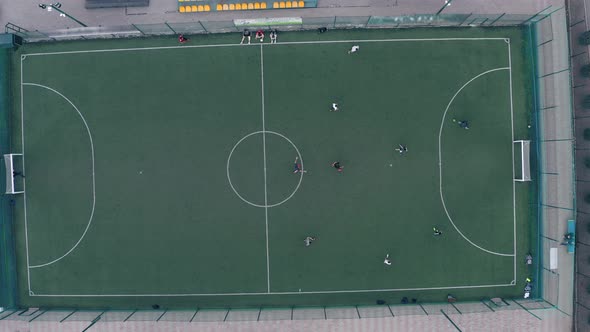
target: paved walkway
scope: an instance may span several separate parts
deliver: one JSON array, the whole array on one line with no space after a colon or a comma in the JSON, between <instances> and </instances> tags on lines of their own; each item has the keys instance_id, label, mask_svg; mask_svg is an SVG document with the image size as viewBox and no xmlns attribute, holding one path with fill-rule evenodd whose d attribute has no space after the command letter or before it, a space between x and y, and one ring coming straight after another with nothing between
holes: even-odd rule
<instances>
[{"instance_id":1,"label":"paved walkway","mask_svg":"<svg viewBox=\"0 0 590 332\"><path fill-rule=\"evenodd\" d=\"M344 16L396 16L420 14L434 14L444 6L444 0L318 0L318 7L307 9L294 9L197 13L183 14L177 13L177 0L150 0L150 5L146 7L112 8L98 9L86 9L84 0L61 1L63 5L61 9L85 24L92 27L155 23L179 23L195 21L225 21L237 18L286 17L321 17ZM2 0L0 4L0 23L4 26L8 21L29 30L37 30L44 31L80 27L77 23L67 18L60 17L56 11L48 12L37 6L42 0ZM506 13L533 15L551 6L556 9L563 6L563 0L544 0L526 1L504 0L453 0L452 5L446 8L443 13L448 14L458 13L499 14Z\"/></svg>"},{"instance_id":2,"label":"paved walkway","mask_svg":"<svg viewBox=\"0 0 590 332\"><path fill-rule=\"evenodd\" d=\"M571 317L564 314L554 308L526 310L519 308L489 312L453 313L445 309L445 305L438 305L439 309L428 314L401 314L394 317L325 319L254 321L227 321L223 322L209 321L197 321L189 322L161 320L157 322L144 320L110 321L106 319L101 319L94 323L87 317L71 319L67 318L62 321L49 321L38 318L30 322L17 319L0 320L0 330L5 331L73 332L86 331L92 332L107 331L131 331L154 332L158 331L217 332L228 331L245 332L271 332L278 331L287 332L310 331L318 332L391 331L422 332L454 332L458 331L473 332L499 331L506 332L542 332L571 331Z\"/></svg>"}]
</instances>

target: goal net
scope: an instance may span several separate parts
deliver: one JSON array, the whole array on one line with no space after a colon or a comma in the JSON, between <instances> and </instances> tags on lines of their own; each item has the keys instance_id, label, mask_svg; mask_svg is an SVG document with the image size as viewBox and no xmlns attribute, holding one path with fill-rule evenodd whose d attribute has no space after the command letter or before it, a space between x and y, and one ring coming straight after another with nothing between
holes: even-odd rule
<instances>
[{"instance_id":1,"label":"goal net","mask_svg":"<svg viewBox=\"0 0 590 332\"><path fill-rule=\"evenodd\" d=\"M24 192L24 185L22 180L24 177L22 167L22 154L5 154L4 157L6 172L6 194L19 194Z\"/></svg>"},{"instance_id":2,"label":"goal net","mask_svg":"<svg viewBox=\"0 0 590 332\"><path fill-rule=\"evenodd\" d=\"M515 181L523 182L527 181L531 181L530 160L530 140L518 140L514 141L515 147L515 151L520 158L520 165L519 169L520 173L515 171Z\"/></svg>"}]
</instances>

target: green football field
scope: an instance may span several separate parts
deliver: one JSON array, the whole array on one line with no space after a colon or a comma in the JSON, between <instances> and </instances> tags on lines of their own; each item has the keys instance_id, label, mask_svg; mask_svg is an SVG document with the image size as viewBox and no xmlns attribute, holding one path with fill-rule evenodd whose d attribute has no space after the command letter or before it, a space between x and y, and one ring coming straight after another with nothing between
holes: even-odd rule
<instances>
[{"instance_id":1,"label":"green football field","mask_svg":"<svg viewBox=\"0 0 590 332\"><path fill-rule=\"evenodd\" d=\"M470 29L371 30L281 33L278 44L238 45L239 35L194 36L189 43L181 45L171 38L70 42L28 45L15 52L12 74L13 85L12 152L23 153L24 195L14 198L20 303L31 306L128 307L250 306L269 305L368 304L380 299L395 303L404 296L425 301L443 301L449 292L466 301L495 296L520 297L527 272L523 256L530 250L531 186L513 181L521 162L515 139L527 139L532 97L526 40L521 29ZM308 248L303 244L307 235L317 238ZM337 160L344 167L341 173L330 165ZM306 173L294 173L295 158L300 166ZM401 143L409 150L402 154L394 150ZM361 46L357 53L347 53L353 45ZM441 236L433 235L433 226L443 231ZM338 104L338 112L329 112L333 102ZM467 119L469 130L457 125ZM383 264L388 253L392 264Z\"/></svg>"}]
</instances>

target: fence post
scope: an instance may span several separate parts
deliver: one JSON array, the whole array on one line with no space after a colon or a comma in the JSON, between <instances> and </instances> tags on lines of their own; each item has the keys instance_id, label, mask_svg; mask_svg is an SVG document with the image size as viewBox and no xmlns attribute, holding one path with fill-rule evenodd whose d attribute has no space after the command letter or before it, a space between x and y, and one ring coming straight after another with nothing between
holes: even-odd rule
<instances>
[{"instance_id":1,"label":"fence post","mask_svg":"<svg viewBox=\"0 0 590 332\"><path fill-rule=\"evenodd\" d=\"M36 32L43 35L44 36L55 41L56 41L56 38L50 36L45 33L42 32L38 30L35 30L35 32Z\"/></svg>"},{"instance_id":2,"label":"fence post","mask_svg":"<svg viewBox=\"0 0 590 332\"><path fill-rule=\"evenodd\" d=\"M202 23L203 22L198 21L198 22L206 33L210 33L209 32Z\"/></svg>"},{"instance_id":3,"label":"fence post","mask_svg":"<svg viewBox=\"0 0 590 332\"><path fill-rule=\"evenodd\" d=\"M458 25L460 26L467 21L467 19L473 15L473 13L471 13Z\"/></svg>"},{"instance_id":4,"label":"fence post","mask_svg":"<svg viewBox=\"0 0 590 332\"><path fill-rule=\"evenodd\" d=\"M520 23L519 25L523 25L535 18L538 14L538 13L534 15L528 19Z\"/></svg>"},{"instance_id":5,"label":"fence post","mask_svg":"<svg viewBox=\"0 0 590 332\"><path fill-rule=\"evenodd\" d=\"M163 23L175 34L177 34L177 32L166 22Z\"/></svg>"},{"instance_id":6,"label":"fence post","mask_svg":"<svg viewBox=\"0 0 590 332\"><path fill-rule=\"evenodd\" d=\"M18 33L27 32L29 31L25 29L12 23L8 22L5 26L5 32L8 33L10 29L11 30Z\"/></svg>"},{"instance_id":7,"label":"fence post","mask_svg":"<svg viewBox=\"0 0 590 332\"><path fill-rule=\"evenodd\" d=\"M334 17L333 28L337 27L336 26L336 24L337 16Z\"/></svg>"},{"instance_id":8,"label":"fence post","mask_svg":"<svg viewBox=\"0 0 590 332\"><path fill-rule=\"evenodd\" d=\"M522 25L523 25L530 21L543 12L551 7L551 5L547 7L537 13L528 19L524 21L521 23L519 24Z\"/></svg>"},{"instance_id":9,"label":"fence post","mask_svg":"<svg viewBox=\"0 0 590 332\"><path fill-rule=\"evenodd\" d=\"M145 33L134 24L130 24L143 35L145 35Z\"/></svg>"},{"instance_id":10,"label":"fence post","mask_svg":"<svg viewBox=\"0 0 590 332\"><path fill-rule=\"evenodd\" d=\"M491 26L500 19L507 14L505 13L502 14L497 18L490 23L489 26Z\"/></svg>"}]
</instances>

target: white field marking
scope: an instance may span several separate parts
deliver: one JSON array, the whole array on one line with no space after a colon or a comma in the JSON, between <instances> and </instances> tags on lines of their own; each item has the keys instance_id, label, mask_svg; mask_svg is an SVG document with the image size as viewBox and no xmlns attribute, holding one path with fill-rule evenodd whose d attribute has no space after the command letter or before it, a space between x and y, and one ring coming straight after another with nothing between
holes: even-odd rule
<instances>
[{"instance_id":1,"label":"white field marking","mask_svg":"<svg viewBox=\"0 0 590 332\"><path fill-rule=\"evenodd\" d=\"M30 269L29 251L28 238L27 206L26 203L27 201L26 180L27 179L23 178L23 201L24 213L25 235L26 258L27 262L27 280L29 295L33 292L31 290ZM25 163L25 151L24 128L24 112L23 79L23 61L26 57L21 55L20 65L21 63L20 73L21 77L20 88L21 117L21 122L22 146L23 170L26 170Z\"/></svg>"},{"instance_id":2,"label":"white field marking","mask_svg":"<svg viewBox=\"0 0 590 332\"><path fill-rule=\"evenodd\" d=\"M352 293L367 293L382 292L405 291L443 290L450 289L466 289L481 288L504 287L516 286L512 284L497 284L495 285L483 285L461 286L429 287L431 288L410 288L388 289L376 289L354 290L317 291L310 291L274 292L269 293L263 292L256 292L226 293L195 293L173 294L36 294L33 296L44 297L178 297L201 296L245 296L268 295L282 295L305 294L329 294Z\"/></svg>"},{"instance_id":3,"label":"white field marking","mask_svg":"<svg viewBox=\"0 0 590 332\"><path fill-rule=\"evenodd\" d=\"M241 200L250 205L261 208L270 207L275 207L281 205L293 197L298 190L302 182L303 178L303 172L300 172L300 176L299 181L296 187L292 193L286 198L278 203L266 205L258 204L249 201L240 195L233 185L230 174L230 164L231 158L235 150L239 144L250 136L258 134L262 134L263 131L257 131L249 134L240 139L234 146L230 152L227 162L226 168L226 172L228 180L230 186L234 192ZM266 133L276 135L284 139L290 143L296 151L301 165L301 169L304 169L304 166L301 154L297 147L290 139L283 135L277 132L271 131L264 131Z\"/></svg>"},{"instance_id":4,"label":"white field marking","mask_svg":"<svg viewBox=\"0 0 590 332\"><path fill-rule=\"evenodd\" d=\"M503 256L515 256L515 254L508 254L500 253L489 250L477 245L464 235L454 223L447 209L444 198L442 186L442 150L441 146L442 138L442 132L447 112L454 100L463 89L469 84L473 81L482 76L492 72L503 70L509 70L509 67L502 67L489 70L479 74L471 79L460 88L451 99L448 104L443 114L443 115L439 132L438 144L439 166L439 180L440 186L439 186L441 201L446 214L450 222L457 232L469 243L479 249L483 251L494 255Z\"/></svg>"},{"instance_id":5,"label":"white field marking","mask_svg":"<svg viewBox=\"0 0 590 332\"><path fill-rule=\"evenodd\" d=\"M268 224L268 209L267 180L266 145L265 118L265 108L264 87L264 83L263 46L261 43L260 47L260 51L261 79L261 101L262 115L263 157L264 179L265 223L266 251L267 282L267 292L270 293L270 278L269 255L269 247Z\"/></svg>"},{"instance_id":6,"label":"white field marking","mask_svg":"<svg viewBox=\"0 0 590 332\"><path fill-rule=\"evenodd\" d=\"M209 44L207 45L196 45L170 46L135 48L103 49L72 51L37 53L26 54L23 56L41 56L48 55L71 54L96 53L107 52L119 52L132 51L155 50L181 49L203 48L228 47L243 47L249 45L233 44ZM343 40L321 41L282 42L272 45L290 45L313 44L353 43L358 42L370 43L377 42L406 42L429 41L475 41L498 40L503 40L507 39L502 37L492 38L481 38L475 37L471 38L467 37L468 38L424 38L392 39L379 39L357 40ZM255 47L255 44L250 45Z\"/></svg>"},{"instance_id":7,"label":"white field marking","mask_svg":"<svg viewBox=\"0 0 590 332\"><path fill-rule=\"evenodd\" d=\"M85 118L76 106L65 96L56 90L46 86L34 83L22 83L22 85L34 86L43 88L51 91L57 94L67 101L77 112L82 120L86 128L90 140L92 163L92 208L90 216L86 227L83 233L73 247L60 257L48 262L41 264L29 266L31 268L38 268L50 265L62 259L71 253L81 242L85 236L92 222L95 209L96 196L95 191L95 163L93 142L91 132Z\"/></svg>"},{"instance_id":8,"label":"white field marking","mask_svg":"<svg viewBox=\"0 0 590 332\"><path fill-rule=\"evenodd\" d=\"M514 144L515 143L511 144L512 148L512 163L513 179L512 183L513 187L513 211L514 217L513 232L514 240L513 238L514 249L514 280L518 279L517 278L517 250L516 217L516 201L515 186L516 184L514 180L515 176L514 159ZM513 93L512 72L511 49L510 43L508 43L509 74L510 94L511 123L512 142L514 142L514 126L513 103Z\"/></svg>"},{"instance_id":9,"label":"white field marking","mask_svg":"<svg viewBox=\"0 0 590 332\"><path fill-rule=\"evenodd\" d=\"M48 295L39 294L33 296L68 296L72 297L101 296L210 296L243 295L288 294L304 294L337 293L372 292L389 291L421 290L438 289L450 289L511 286L511 283L506 285L492 285L470 286L445 287L425 288L393 289L367 290L339 291L313 292L301 292L247 293L207 294L153 294L131 295ZM112 49L73 51L38 53L34 53L22 55L21 60L21 92L22 90L22 60L27 56L36 56L66 54L96 53L103 52L115 52L170 49L187 48L230 47L237 46L237 44L221 44L217 45L202 45L159 47L133 48ZM307 44L321 44L340 43L363 42L405 42L428 41L449 41L472 40L476 41L489 40L503 40L506 38L422 38L420 39L393 39L371 40L348 40L326 41L290 42L284 42L279 45ZM233 148L228 159L227 171L228 179L233 190L242 200L251 205L259 207L264 207L259 205L251 203L240 196L232 185L229 175L229 161L233 152L239 143L246 138L252 135L261 132L256 132L248 135L241 139ZM265 199L265 208L281 205L293 196L301 184L302 174L301 174L299 183L294 192L286 199L269 207ZM281 136L292 144L300 157L301 163L303 169L303 162L300 154L296 146L287 138L280 134L264 130L262 130L263 135L267 132ZM39 267L51 264L58 260L39 266L32 267ZM89 223L82 237L86 234L87 229L91 225ZM94 174L94 162L93 164L93 176ZM29 278L29 290L30 288L30 276ZM21 103L21 112L22 110L22 101ZM23 151L24 149L24 140L23 142ZM76 245L82 240L81 238ZM65 255L58 259L65 257Z\"/></svg>"}]
</instances>

